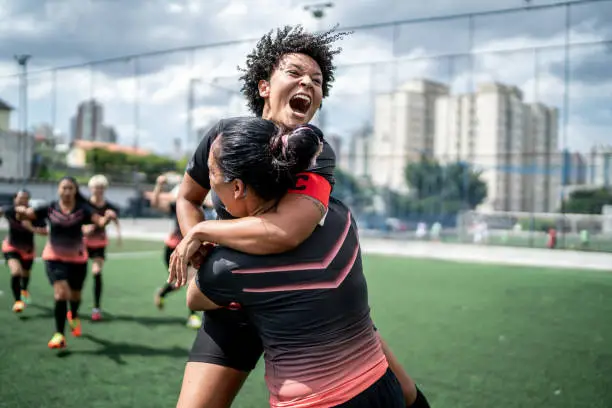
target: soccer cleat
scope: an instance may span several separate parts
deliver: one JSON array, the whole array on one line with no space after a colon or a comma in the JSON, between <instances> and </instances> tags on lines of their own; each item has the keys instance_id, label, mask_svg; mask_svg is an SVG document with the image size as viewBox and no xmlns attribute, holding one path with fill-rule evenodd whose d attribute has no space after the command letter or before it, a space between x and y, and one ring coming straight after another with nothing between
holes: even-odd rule
<instances>
[{"instance_id":1,"label":"soccer cleat","mask_svg":"<svg viewBox=\"0 0 612 408\"><path fill-rule=\"evenodd\" d=\"M154 299L155 306L160 310L162 310L164 307L164 298L160 296L160 293L162 289L161 288L156 291Z\"/></svg>"},{"instance_id":2,"label":"soccer cleat","mask_svg":"<svg viewBox=\"0 0 612 408\"><path fill-rule=\"evenodd\" d=\"M13 305L12 310L14 313L22 313L25 307L25 303L23 301L19 300L20 301L16 301Z\"/></svg>"},{"instance_id":3,"label":"soccer cleat","mask_svg":"<svg viewBox=\"0 0 612 408\"><path fill-rule=\"evenodd\" d=\"M64 335L60 333L55 333L52 338L48 343L48 347L51 349L62 349L66 347L66 343Z\"/></svg>"},{"instance_id":4,"label":"soccer cleat","mask_svg":"<svg viewBox=\"0 0 612 408\"><path fill-rule=\"evenodd\" d=\"M75 337L80 337L82 333L81 323L79 318L75 318L73 319L72 313L70 310L67 314L67 316L68 322L70 326L72 335Z\"/></svg>"},{"instance_id":5,"label":"soccer cleat","mask_svg":"<svg viewBox=\"0 0 612 408\"><path fill-rule=\"evenodd\" d=\"M102 316L101 311L99 308L93 308L91 317L92 321L98 321L102 320Z\"/></svg>"},{"instance_id":6,"label":"soccer cleat","mask_svg":"<svg viewBox=\"0 0 612 408\"><path fill-rule=\"evenodd\" d=\"M31 302L31 298L29 292L26 290L22 290L21 293L21 298L24 302L26 304L30 304Z\"/></svg>"},{"instance_id":7,"label":"soccer cleat","mask_svg":"<svg viewBox=\"0 0 612 408\"><path fill-rule=\"evenodd\" d=\"M72 319L69 323L72 331L72 335L75 337L79 337L83 334L82 333L81 323L79 318L75 318L77 319Z\"/></svg>"},{"instance_id":8,"label":"soccer cleat","mask_svg":"<svg viewBox=\"0 0 612 408\"><path fill-rule=\"evenodd\" d=\"M193 329L198 329L202 326L202 321L200 316L196 314L191 314L193 315L190 315L187 321L186 326Z\"/></svg>"}]
</instances>

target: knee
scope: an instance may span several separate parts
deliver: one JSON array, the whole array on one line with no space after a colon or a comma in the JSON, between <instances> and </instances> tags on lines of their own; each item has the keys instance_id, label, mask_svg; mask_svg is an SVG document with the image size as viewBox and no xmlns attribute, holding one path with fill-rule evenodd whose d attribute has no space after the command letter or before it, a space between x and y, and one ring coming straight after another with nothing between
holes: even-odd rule
<instances>
[{"instance_id":1,"label":"knee","mask_svg":"<svg viewBox=\"0 0 612 408\"><path fill-rule=\"evenodd\" d=\"M22 276L23 274L23 270L20 263L14 260L10 260L8 264L11 276Z\"/></svg>"},{"instance_id":2,"label":"knee","mask_svg":"<svg viewBox=\"0 0 612 408\"><path fill-rule=\"evenodd\" d=\"M70 294L70 289L64 284L59 284L54 286L54 299L57 301L65 301L69 300L71 293Z\"/></svg>"},{"instance_id":3,"label":"knee","mask_svg":"<svg viewBox=\"0 0 612 408\"><path fill-rule=\"evenodd\" d=\"M101 274L103 267L104 263L103 260L97 259L98 260L94 260L92 264L92 273L93 275L97 275Z\"/></svg>"}]
</instances>

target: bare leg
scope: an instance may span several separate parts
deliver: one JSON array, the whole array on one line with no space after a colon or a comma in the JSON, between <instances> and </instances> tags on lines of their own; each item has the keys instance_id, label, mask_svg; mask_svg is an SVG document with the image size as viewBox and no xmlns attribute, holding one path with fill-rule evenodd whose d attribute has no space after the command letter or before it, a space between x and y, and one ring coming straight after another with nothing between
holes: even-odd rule
<instances>
[{"instance_id":1,"label":"bare leg","mask_svg":"<svg viewBox=\"0 0 612 408\"><path fill-rule=\"evenodd\" d=\"M178 402L176 408L229 408L238 392L249 374L249 373L218 365L208 363L192 362L188 362L186 366L181 390Z\"/></svg>"}]
</instances>

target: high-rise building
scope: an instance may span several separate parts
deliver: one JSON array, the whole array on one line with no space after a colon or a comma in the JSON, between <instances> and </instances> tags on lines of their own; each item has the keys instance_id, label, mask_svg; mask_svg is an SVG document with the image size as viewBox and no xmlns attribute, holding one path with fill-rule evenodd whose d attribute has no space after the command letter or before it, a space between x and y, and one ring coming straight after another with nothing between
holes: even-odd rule
<instances>
[{"instance_id":1,"label":"high-rise building","mask_svg":"<svg viewBox=\"0 0 612 408\"><path fill-rule=\"evenodd\" d=\"M582 185L587 183L587 175L588 169L587 158L582 154L578 152L572 152L566 149L563 152L563 168L562 185Z\"/></svg>"},{"instance_id":2,"label":"high-rise building","mask_svg":"<svg viewBox=\"0 0 612 408\"><path fill-rule=\"evenodd\" d=\"M357 178L371 180L371 172L369 166L370 162L369 158L371 154L371 148L373 137L373 130L370 124L365 124L362 128L353 133L349 142L347 158L347 168L351 175Z\"/></svg>"},{"instance_id":3,"label":"high-rise building","mask_svg":"<svg viewBox=\"0 0 612 408\"><path fill-rule=\"evenodd\" d=\"M72 141L79 140L96 141L100 141L100 132L103 131L104 115L104 109L102 105L94 99L82 102L78 106L76 115L71 120L71 137Z\"/></svg>"},{"instance_id":4,"label":"high-rise building","mask_svg":"<svg viewBox=\"0 0 612 408\"><path fill-rule=\"evenodd\" d=\"M612 186L612 145L599 145L593 147L588 157L587 183L596 186L605 186L607 187Z\"/></svg>"},{"instance_id":5,"label":"high-rise building","mask_svg":"<svg viewBox=\"0 0 612 408\"><path fill-rule=\"evenodd\" d=\"M478 86L476 93L439 97L436 103L436 129L434 141L434 155L442 163L464 161L482 171L482 178L488 186L487 200L480 207L484 210L507 211L530 211L537 207L542 211L547 211L551 208L550 195L558 193L559 180L552 175L551 155L556 154L557 142L557 111L540 104L528 105L523 102L523 94L517 87L494 83L486 83Z\"/></svg>"},{"instance_id":6,"label":"high-rise building","mask_svg":"<svg viewBox=\"0 0 612 408\"><path fill-rule=\"evenodd\" d=\"M97 137L96 141L115 144L118 140L118 136L116 131L114 127L112 126L100 125L97 133Z\"/></svg>"},{"instance_id":7,"label":"high-rise building","mask_svg":"<svg viewBox=\"0 0 612 408\"><path fill-rule=\"evenodd\" d=\"M526 144L524 165L525 173L523 183L527 192L523 210L537 212L551 212L556 211L559 202L564 175L563 173L564 165L562 154L558 148L558 110L539 103L526 105L527 121L525 138Z\"/></svg>"},{"instance_id":8,"label":"high-rise building","mask_svg":"<svg viewBox=\"0 0 612 408\"><path fill-rule=\"evenodd\" d=\"M407 191L407 186L404 171L408 163L419 159L423 154L430 157L433 153L436 122L436 99L441 96L448 95L450 89L446 85L428 80L416 79L406 83L391 93L377 95L375 101L374 134L370 144L370 153L368 157L371 180L375 185L388 187L398 191Z\"/></svg>"}]
</instances>

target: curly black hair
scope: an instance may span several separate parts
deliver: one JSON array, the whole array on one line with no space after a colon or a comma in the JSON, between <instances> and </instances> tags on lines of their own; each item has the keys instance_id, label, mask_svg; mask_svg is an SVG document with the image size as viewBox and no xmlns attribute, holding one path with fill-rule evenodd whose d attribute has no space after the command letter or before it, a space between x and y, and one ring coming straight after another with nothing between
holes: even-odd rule
<instances>
[{"instance_id":1,"label":"curly black hair","mask_svg":"<svg viewBox=\"0 0 612 408\"><path fill-rule=\"evenodd\" d=\"M341 48L332 48L332 43L352 33L348 32L335 32L337 26L327 31L319 33L312 33L305 31L301 25L296 26L286 26L275 31L277 36L273 37L274 30L270 31L260 39L252 52L246 57L246 68L237 67L244 74L239 78L243 83L241 91L246 98L249 109L258 116L262 116L264 105L264 100L259 94L258 82L263 79L269 80L281 57L286 54L293 53L306 54L317 62L321 70L323 78L322 89L324 98L328 96L331 86L334 81L334 72L336 68L333 64L333 57L341 52Z\"/></svg>"}]
</instances>

